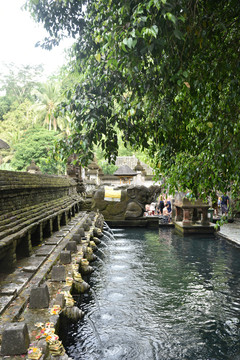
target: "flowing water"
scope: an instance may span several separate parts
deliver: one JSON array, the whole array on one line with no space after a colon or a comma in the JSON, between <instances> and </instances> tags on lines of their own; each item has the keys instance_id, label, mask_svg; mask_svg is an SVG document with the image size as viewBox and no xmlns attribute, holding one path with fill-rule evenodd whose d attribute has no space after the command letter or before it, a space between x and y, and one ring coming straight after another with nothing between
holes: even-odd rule
<instances>
[{"instance_id":1,"label":"flowing water","mask_svg":"<svg viewBox=\"0 0 240 360\"><path fill-rule=\"evenodd\" d=\"M95 328L90 325L86 318L70 326L64 345L70 358L78 360L203 360L236 360L240 358L240 250L218 238L202 236L194 237L182 237L175 234L173 230L168 228L156 230L137 228L139 229L113 229L114 239L106 236L102 239L109 246L104 248L104 263L94 262L97 272L91 275L90 284L98 301L97 305L92 293L85 294L79 305L83 311L91 315ZM101 312L97 311L100 305Z\"/></svg>"}]
</instances>

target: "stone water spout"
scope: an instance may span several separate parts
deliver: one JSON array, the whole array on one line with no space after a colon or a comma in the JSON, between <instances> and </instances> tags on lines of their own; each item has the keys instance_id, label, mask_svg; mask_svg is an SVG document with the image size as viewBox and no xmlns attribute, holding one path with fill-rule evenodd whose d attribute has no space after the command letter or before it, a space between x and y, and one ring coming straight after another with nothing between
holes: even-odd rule
<instances>
[{"instance_id":1,"label":"stone water spout","mask_svg":"<svg viewBox=\"0 0 240 360\"><path fill-rule=\"evenodd\" d=\"M89 261L87 259L83 258L80 261L80 272L82 275L86 275L91 274L94 270L94 268L89 265Z\"/></svg>"},{"instance_id":2,"label":"stone water spout","mask_svg":"<svg viewBox=\"0 0 240 360\"><path fill-rule=\"evenodd\" d=\"M75 306L71 307L67 307L62 311L62 315L66 317L73 322L77 322L79 320L83 318L84 314L84 312L82 310Z\"/></svg>"},{"instance_id":3,"label":"stone water spout","mask_svg":"<svg viewBox=\"0 0 240 360\"><path fill-rule=\"evenodd\" d=\"M73 285L72 283L73 288L72 289L73 293L81 294L86 292L90 289L90 285L82 279L82 277L80 273L76 271L73 271Z\"/></svg>"}]
</instances>

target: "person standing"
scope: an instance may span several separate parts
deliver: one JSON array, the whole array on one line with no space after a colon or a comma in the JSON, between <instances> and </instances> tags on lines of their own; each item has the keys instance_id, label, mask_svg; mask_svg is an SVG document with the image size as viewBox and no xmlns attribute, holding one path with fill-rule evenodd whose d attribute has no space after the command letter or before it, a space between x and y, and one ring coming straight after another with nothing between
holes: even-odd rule
<instances>
[{"instance_id":1,"label":"person standing","mask_svg":"<svg viewBox=\"0 0 240 360\"><path fill-rule=\"evenodd\" d=\"M163 215L163 209L165 205L164 206L164 202L163 199L162 194L159 199L158 207L157 207L159 211L160 215Z\"/></svg>"},{"instance_id":2,"label":"person standing","mask_svg":"<svg viewBox=\"0 0 240 360\"><path fill-rule=\"evenodd\" d=\"M171 206L171 202L168 198L165 203L165 205L167 208L168 213L171 214L172 209Z\"/></svg>"},{"instance_id":3,"label":"person standing","mask_svg":"<svg viewBox=\"0 0 240 360\"><path fill-rule=\"evenodd\" d=\"M224 194L223 196L222 194L221 201L221 205L222 215L228 216L227 215L229 207L229 199L228 195Z\"/></svg>"}]
</instances>

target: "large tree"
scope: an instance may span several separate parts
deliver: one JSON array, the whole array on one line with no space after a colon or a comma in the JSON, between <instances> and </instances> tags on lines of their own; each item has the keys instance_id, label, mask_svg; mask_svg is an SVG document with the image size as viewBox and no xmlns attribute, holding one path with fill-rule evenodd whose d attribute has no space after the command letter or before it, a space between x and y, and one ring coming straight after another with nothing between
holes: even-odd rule
<instances>
[{"instance_id":1,"label":"large tree","mask_svg":"<svg viewBox=\"0 0 240 360\"><path fill-rule=\"evenodd\" d=\"M157 174L161 174L168 179L168 186L173 190L182 190L191 189L194 195L204 197L217 190L224 191L231 189L233 194L238 191L240 180L240 116L239 112L240 6L239 0L110 0L94 0L90 1L74 0L28 0L29 8L36 20L42 22L50 35L43 45L49 47L67 35L77 37L74 49L77 70L84 75L82 80L68 95L69 102L63 107L75 117L71 136L61 143L62 148L80 153L83 163L87 163L93 149L94 142L100 144L108 160L115 160L117 153L117 127L122 131L124 142L134 148L146 151L154 162Z\"/></svg>"}]
</instances>

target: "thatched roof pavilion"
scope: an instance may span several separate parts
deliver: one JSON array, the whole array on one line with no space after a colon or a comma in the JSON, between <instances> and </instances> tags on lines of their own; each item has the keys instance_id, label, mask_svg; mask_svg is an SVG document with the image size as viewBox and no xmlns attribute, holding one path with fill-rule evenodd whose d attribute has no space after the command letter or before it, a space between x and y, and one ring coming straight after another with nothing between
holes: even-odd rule
<instances>
[{"instance_id":1,"label":"thatched roof pavilion","mask_svg":"<svg viewBox=\"0 0 240 360\"><path fill-rule=\"evenodd\" d=\"M113 175L116 176L118 176L120 179L120 183L126 184L127 183L131 184L130 183L133 177L137 175L137 173L131 169L128 165L122 165L117 169Z\"/></svg>"}]
</instances>

